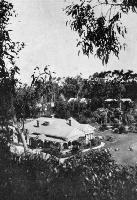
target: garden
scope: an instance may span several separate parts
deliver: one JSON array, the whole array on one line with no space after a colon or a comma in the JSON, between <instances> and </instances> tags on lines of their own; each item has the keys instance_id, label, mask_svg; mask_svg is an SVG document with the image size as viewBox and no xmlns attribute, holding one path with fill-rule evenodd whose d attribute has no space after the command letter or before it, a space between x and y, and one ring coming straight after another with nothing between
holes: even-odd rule
<instances>
[{"instance_id":1,"label":"garden","mask_svg":"<svg viewBox=\"0 0 137 200\"><path fill-rule=\"evenodd\" d=\"M137 197L137 191L136 166L132 167L123 167L116 164L111 155L107 149L101 150L91 151L83 155L80 153L68 159L63 163L61 163L53 156L49 157L45 162L40 156L33 155L23 156L12 155L6 145L6 140L1 139L0 149L1 147L0 156L1 161L0 164L1 169L0 178L0 194L3 199L22 199L26 200L45 199L74 199L78 200L89 199L100 199L98 200L112 199L135 200Z\"/></svg>"}]
</instances>

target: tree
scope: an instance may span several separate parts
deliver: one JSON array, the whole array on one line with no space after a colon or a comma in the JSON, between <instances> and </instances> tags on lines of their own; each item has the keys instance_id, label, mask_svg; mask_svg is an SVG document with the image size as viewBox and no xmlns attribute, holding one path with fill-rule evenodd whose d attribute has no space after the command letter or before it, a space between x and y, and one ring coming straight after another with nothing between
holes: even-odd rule
<instances>
[{"instance_id":1,"label":"tree","mask_svg":"<svg viewBox=\"0 0 137 200\"><path fill-rule=\"evenodd\" d=\"M24 158L23 156L19 158L16 156L12 159L7 159L7 164L0 163L1 165L1 169L0 178L1 182L0 187L1 197L6 200L15 199L32 200L37 199L42 200L46 199L49 200L53 199L60 200L64 199L69 200L84 200L82 199L91 200L104 200L108 199L121 200L133 200L137 199L137 180L136 173L137 167L132 167L120 166L114 162L108 150L104 149L97 151L91 151L86 154L79 153L76 155L67 159L62 163L54 156L49 157L48 160L44 160L38 155L33 156L29 155Z\"/></svg>"},{"instance_id":2,"label":"tree","mask_svg":"<svg viewBox=\"0 0 137 200\"><path fill-rule=\"evenodd\" d=\"M70 117L70 113L68 109L67 102L65 101L61 98L60 98L56 101L55 106L55 107L54 111L55 117L64 119L68 119Z\"/></svg>"},{"instance_id":3,"label":"tree","mask_svg":"<svg viewBox=\"0 0 137 200\"><path fill-rule=\"evenodd\" d=\"M59 89L58 80L59 82L60 78L57 79L55 75L55 72L51 72L48 68L50 66L46 65L43 72L40 72L39 67L36 67L34 70L34 74L32 76L32 82L31 86L33 86L35 91L35 96L38 103L39 101L42 105L42 109L44 112L44 105L48 103L49 105L50 103L50 113L51 115L51 111L52 103L55 103L55 101L59 95Z\"/></svg>"},{"instance_id":4,"label":"tree","mask_svg":"<svg viewBox=\"0 0 137 200\"><path fill-rule=\"evenodd\" d=\"M66 14L70 17L69 23L71 29L77 32L80 38L77 45L82 47L83 53L88 56L91 54L95 54L99 59L101 59L103 64L107 64L109 59L110 55L113 54L118 57L121 49L124 48L125 50L125 44L126 43L122 42L124 37L127 32L126 27L122 23L122 16L129 13L131 11L135 13L137 12L137 0L94 0L96 1L88 0L78 0L77 3L72 3L65 8Z\"/></svg>"},{"instance_id":5,"label":"tree","mask_svg":"<svg viewBox=\"0 0 137 200\"><path fill-rule=\"evenodd\" d=\"M15 106L15 110L17 118L17 119L22 118L25 120L28 117L32 117L35 110L35 108L37 101L35 94L35 90L34 87L29 86L26 84L22 85L22 83L20 86L16 88L16 95Z\"/></svg>"},{"instance_id":6,"label":"tree","mask_svg":"<svg viewBox=\"0 0 137 200\"><path fill-rule=\"evenodd\" d=\"M10 21L10 17L15 16L16 16L12 3L10 3L4 0L1 0L0 3L0 99L1 103L0 107L2 115L3 122L6 126L7 123L6 123L9 119L13 119L14 122L16 122L16 115L14 105L16 93L15 90L16 85L18 81L15 77L16 73L19 73L19 69L16 65L15 62L18 54L20 50L24 47L24 43L15 42L11 40L10 34L9 25L8 27ZM21 136L22 138L22 134L21 132ZM23 143L24 145L24 140Z\"/></svg>"},{"instance_id":7,"label":"tree","mask_svg":"<svg viewBox=\"0 0 137 200\"><path fill-rule=\"evenodd\" d=\"M5 109L3 113L5 118L9 117L8 116L8 111L11 110L11 114L13 117L14 109L14 105L15 87L18 80L15 78L15 74L18 73L19 73L19 68L16 66L15 61L18 54L20 50L24 47L24 43L21 43L12 41L11 37L10 36L10 31L8 28L9 21L11 16L16 16L15 12L13 9L13 5L10 3L4 0L1 0L0 5L0 82L1 110L3 106L4 110ZM7 99L7 103L6 107L4 104L4 100Z\"/></svg>"},{"instance_id":8,"label":"tree","mask_svg":"<svg viewBox=\"0 0 137 200\"><path fill-rule=\"evenodd\" d=\"M76 98L79 90L78 77L66 77L64 81L63 80L62 88L62 92L64 95L68 100L71 98Z\"/></svg>"}]
</instances>

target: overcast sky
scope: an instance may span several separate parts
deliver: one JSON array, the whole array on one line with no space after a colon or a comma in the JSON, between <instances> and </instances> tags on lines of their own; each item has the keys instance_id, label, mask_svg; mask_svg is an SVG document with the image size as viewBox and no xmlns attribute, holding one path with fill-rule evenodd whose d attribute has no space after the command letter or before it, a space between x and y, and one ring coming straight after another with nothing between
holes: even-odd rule
<instances>
[{"instance_id":1,"label":"overcast sky","mask_svg":"<svg viewBox=\"0 0 137 200\"><path fill-rule=\"evenodd\" d=\"M137 22L137 15L132 15L124 19L125 25L128 25L128 31L127 40L128 46L126 50L120 54L120 59L119 59L112 57L107 66L102 66L101 61L100 61L92 55L89 58L81 54L78 57L78 49L76 46L76 34L67 27L66 26L66 15L62 10L65 6L64 0L11 0L15 6L14 8L18 14L17 18L13 20L12 26L13 30L12 36L15 41L21 41L25 42L26 46L20 53L20 57L17 62L17 63L21 70L21 74L20 77L23 82L30 82L30 77L33 73L33 69L37 66L40 66L42 70L46 65L51 65L53 70L60 76L67 76L76 75L82 73L84 77L87 77L95 72L100 71L118 69L131 69L137 72L137 58L136 54L137 50L137 30L136 26Z\"/></svg>"}]
</instances>

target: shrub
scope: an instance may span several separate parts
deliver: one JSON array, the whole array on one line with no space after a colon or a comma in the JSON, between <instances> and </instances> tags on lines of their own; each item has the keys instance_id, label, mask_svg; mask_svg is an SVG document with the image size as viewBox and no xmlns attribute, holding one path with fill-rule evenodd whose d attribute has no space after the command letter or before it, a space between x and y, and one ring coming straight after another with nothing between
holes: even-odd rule
<instances>
[{"instance_id":1,"label":"shrub","mask_svg":"<svg viewBox=\"0 0 137 200\"><path fill-rule=\"evenodd\" d=\"M127 131L124 125L121 125L119 128L119 134L126 133L127 133Z\"/></svg>"},{"instance_id":2,"label":"shrub","mask_svg":"<svg viewBox=\"0 0 137 200\"><path fill-rule=\"evenodd\" d=\"M97 122L96 118L94 117L92 117L89 121L88 123L91 124L89 123L93 123Z\"/></svg>"},{"instance_id":3,"label":"shrub","mask_svg":"<svg viewBox=\"0 0 137 200\"><path fill-rule=\"evenodd\" d=\"M66 160L62 164L55 156L50 156L47 160L43 160L39 155L34 155L20 156L15 155L10 158L6 164L4 160L1 160L0 165L1 172L0 175L0 198L6 200L15 200L19 199L24 200L53 200L51 199L62 200L66 199L69 200L105 200L109 199L118 200L133 200L137 199L137 167L123 167L116 164L112 158L110 152L105 149L100 150L91 151L83 155L84 154L79 153L72 157Z\"/></svg>"},{"instance_id":4,"label":"shrub","mask_svg":"<svg viewBox=\"0 0 137 200\"><path fill-rule=\"evenodd\" d=\"M107 135L106 137L105 135L105 140L111 142L115 141L113 140L115 139L111 136Z\"/></svg>"},{"instance_id":5,"label":"shrub","mask_svg":"<svg viewBox=\"0 0 137 200\"><path fill-rule=\"evenodd\" d=\"M87 118L82 114L80 115L79 116L79 120L78 118L79 123L86 124L87 124Z\"/></svg>"},{"instance_id":6,"label":"shrub","mask_svg":"<svg viewBox=\"0 0 137 200\"><path fill-rule=\"evenodd\" d=\"M114 133L118 134L119 133L119 129L118 128L114 128L113 130L113 134Z\"/></svg>"},{"instance_id":7,"label":"shrub","mask_svg":"<svg viewBox=\"0 0 137 200\"><path fill-rule=\"evenodd\" d=\"M101 143L100 139L97 137L94 138L90 141L91 145L91 147L95 147L100 145Z\"/></svg>"},{"instance_id":8,"label":"shrub","mask_svg":"<svg viewBox=\"0 0 137 200\"><path fill-rule=\"evenodd\" d=\"M103 131L108 130L108 129L106 124L102 124L99 129L99 131Z\"/></svg>"}]
</instances>

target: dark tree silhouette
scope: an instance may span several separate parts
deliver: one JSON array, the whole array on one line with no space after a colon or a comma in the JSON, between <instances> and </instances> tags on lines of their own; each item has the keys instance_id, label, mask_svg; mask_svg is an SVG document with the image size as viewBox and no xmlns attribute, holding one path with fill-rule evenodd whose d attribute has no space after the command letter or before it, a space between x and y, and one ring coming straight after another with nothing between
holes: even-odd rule
<instances>
[{"instance_id":1,"label":"dark tree silhouette","mask_svg":"<svg viewBox=\"0 0 137 200\"><path fill-rule=\"evenodd\" d=\"M20 50L24 47L24 43L15 42L11 40L9 26L10 17L16 16L15 12L13 9L13 5L5 0L1 0L0 3L0 101L1 103L0 108L3 118L8 118L10 114L11 114L13 118L14 108L14 104L15 90L15 86L18 80L15 78L15 74L19 72L19 68L15 65L15 60Z\"/></svg>"},{"instance_id":2,"label":"dark tree silhouette","mask_svg":"<svg viewBox=\"0 0 137 200\"><path fill-rule=\"evenodd\" d=\"M16 73L19 73L19 69L16 65L15 62L19 52L24 46L24 43L15 42L11 39L9 25L11 16L12 17L16 17L15 11L14 11L12 3L7 2L9 1L1 0L0 3L0 119L1 117L0 121L2 124L2 128L4 124L7 128L7 131L8 131L8 126L9 119L13 119L14 125L17 121L16 120L16 115L14 105L16 95L15 88L18 81L15 77ZM20 134L25 149L26 146L24 138L22 133L19 128L15 125L18 133ZM8 132L7 132L6 131L6 135L8 135Z\"/></svg>"}]
</instances>

